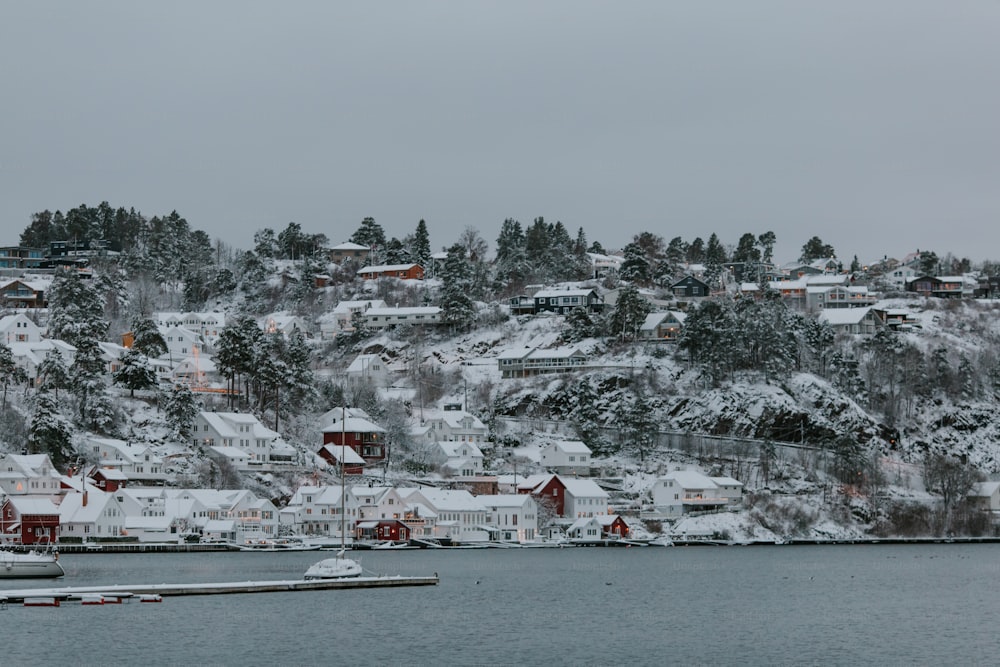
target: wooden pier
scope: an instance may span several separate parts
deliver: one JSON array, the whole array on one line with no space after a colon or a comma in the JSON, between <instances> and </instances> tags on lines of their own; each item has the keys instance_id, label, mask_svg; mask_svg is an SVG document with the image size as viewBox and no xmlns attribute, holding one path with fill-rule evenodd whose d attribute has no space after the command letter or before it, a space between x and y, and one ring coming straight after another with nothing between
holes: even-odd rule
<instances>
[{"instance_id":1,"label":"wooden pier","mask_svg":"<svg viewBox=\"0 0 1000 667\"><path fill-rule=\"evenodd\" d=\"M387 588L438 585L439 577L435 576L409 577L396 576L386 577L365 577L337 579L295 580L275 581L134 585L121 585L39 588L15 590L0 590L0 602L22 602L27 598L56 598L61 600L80 599L84 596L105 594L110 597L131 597L144 595L175 596L240 594L374 588Z\"/></svg>"}]
</instances>

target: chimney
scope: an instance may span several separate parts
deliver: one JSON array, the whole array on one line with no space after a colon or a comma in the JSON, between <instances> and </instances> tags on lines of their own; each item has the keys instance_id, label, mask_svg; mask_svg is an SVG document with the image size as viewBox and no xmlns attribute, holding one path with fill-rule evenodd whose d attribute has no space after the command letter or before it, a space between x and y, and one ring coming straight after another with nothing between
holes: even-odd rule
<instances>
[{"instance_id":1,"label":"chimney","mask_svg":"<svg viewBox=\"0 0 1000 667\"><path fill-rule=\"evenodd\" d=\"M88 492L85 485L84 489L82 501L82 507L86 507L88 503Z\"/></svg>"}]
</instances>

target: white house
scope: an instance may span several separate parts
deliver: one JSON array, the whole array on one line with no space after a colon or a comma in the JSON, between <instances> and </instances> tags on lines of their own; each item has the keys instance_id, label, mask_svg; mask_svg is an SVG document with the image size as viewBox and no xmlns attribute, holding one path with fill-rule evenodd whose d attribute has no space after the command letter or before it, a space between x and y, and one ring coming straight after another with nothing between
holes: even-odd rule
<instances>
[{"instance_id":1,"label":"white house","mask_svg":"<svg viewBox=\"0 0 1000 667\"><path fill-rule=\"evenodd\" d=\"M26 315L19 313L20 314L11 315L0 318L0 341L9 346L12 343L36 343L42 340L41 329L30 319Z\"/></svg>"},{"instance_id":2,"label":"white house","mask_svg":"<svg viewBox=\"0 0 1000 667\"><path fill-rule=\"evenodd\" d=\"M70 537L79 538L85 541L106 538L117 538L126 535L126 514L121 504L113 493L105 493L87 484L82 492L72 492L65 495L59 506L60 523L59 530L60 537Z\"/></svg>"},{"instance_id":3,"label":"white house","mask_svg":"<svg viewBox=\"0 0 1000 667\"><path fill-rule=\"evenodd\" d=\"M0 492L6 496L39 495L58 495L61 491L61 477L46 454L8 454L0 454Z\"/></svg>"},{"instance_id":4,"label":"white house","mask_svg":"<svg viewBox=\"0 0 1000 667\"><path fill-rule=\"evenodd\" d=\"M484 457L482 452L474 443L461 441L457 442L438 441L428 445L428 459L441 468L442 472L461 477L474 477L482 474Z\"/></svg>"},{"instance_id":5,"label":"white house","mask_svg":"<svg viewBox=\"0 0 1000 667\"><path fill-rule=\"evenodd\" d=\"M400 491L392 487L356 485L349 490L357 500L358 516L358 521L390 519L403 519L405 501Z\"/></svg>"},{"instance_id":6,"label":"white house","mask_svg":"<svg viewBox=\"0 0 1000 667\"><path fill-rule=\"evenodd\" d=\"M987 481L976 483L970 491L968 497L973 506L980 510L994 514L1000 514L1000 481Z\"/></svg>"},{"instance_id":7,"label":"white house","mask_svg":"<svg viewBox=\"0 0 1000 667\"><path fill-rule=\"evenodd\" d=\"M602 515L607 515L610 495L592 480L567 478L559 477L565 486L564 497L564 516L570 518L578 518Z\"/></svg>"},{"instance_id":8,"label":"white house","mask_svg":"<svg viewBox=\"0 0 1000 667\"><path fill-rule=\"evenodd\" d=\"M232 462L240 470L253 470L269 464L293 464L297 451L283 440L278 433L264 426L254 415L247 413L221 413L201 411L196 418L192 434L194 444L216 449L217 454L229 456L229 451L221 451L217 448L233 447L244 452L248 457L233 457Z\"/></svg>"},{"instance_id":9,"label":"white house","mask_svg":"<svg viewBox=\"0 0 1000 667\"><path fill-rule=\"evenodd\" d=\"M369 300L358 300L342 301L330 312L320 317L319 322L321 337L325 339L334 337L341 332L350 332L354 331L353 319L355 315L362 316L369 308L385 308L387 305L385 301L380 299L373 299Z\"/></svg>"},{"instance_id":10,"label":"white house","mask_svg":"<svg viewBox=\"0 0 1000 667\"><path fill-rule=\"evenodd\" d=\"M497 529L500 541L523 543L535 541L538 528L538 512L537 503L531 495L523 494L505 494L501 495L481 495L476 498L485 506L487 512L486 523L490 526Z\"/></svg>"},{"instance_id":11,"label":"white house","mask_svg":"<svg viewBox=\"0 0 1000 667\"><path fill-rule=\"evenodd\" d=\"M44 339L36 342L14 342L7 345L11 350L14 364L24 370L32 383L38 384L38 369L48 353L58 352L62 359L63 364L68 368L73 363L76 351L75 347L60 340L50 339Z\"/></svg>"},{"instance_id":12,"label":"white house","mask_svg":"<svg viewBox=\"0 0 1000 667\"><path fill-rule=\"evenodd\" d=\"M742 484L731 478L718 478L718 484L714 479L694 470L671 471L658 479L653 488L653 503L657 511L669 517L676 517L692 511L718 510L742 501Z\"/></svg>"},{"instance_id":13,"label":"white house","mask_svg":"<svg viewBox=\"0 0 1000 667\"><path fill-rule=\"evenodd\" d=\"M409 325L413 326L436 325L441 322L441 308L436 306L419 306L417 307L372 307L363 313L364 325L371 329L381 329L389 327Z\"/></svg>"},{"instance_id":14,"label":"white house","mask_svg":"<svg viewBox=\"0 0 1000 667\"><path fill-rule=\"evenodd\" d=\"M214 344L217 340L226 324L226 314L221 312L158 312L152 314L151 318L161 330L177 327L186 329L198 335L208 344Z\"/></svg>"},{"instance_id":15,"label":"white house","mask_svg":"<svg viewBox=\"0 0 1000 667\"><path fill-rule=\"evenodd\" d=\"M483 422L473 415L463 410L451 409L440 410L424 409L419 412L419 424L411 428L411 435L426 442L444 441L482 443L487 441L488 429Z\"/></svg>"},{"instance_id":16,"label":"white house","mask_svg":"<svg viewBox=\"0 0 1000 667\"><path fill-rule=\"evenodd\" d=\"M550 471L562 474L570 474L589 475L592 456L590 448L581 441L559 440L543 446L540 451L540 464Z\"/></svg>"},{"instance_id":17,"label":"white house","mask_svg":"<svg viewBox=\"0 0 1000 667\"><path fill-rule=\"evenodd\" d=\"M305 333L305 321L300 317L284 312L277 312L266 315L257 322L265 333L281 333L287 338L296 328Z\"/></svg>"},{"instance_id":18,"label":"white house","mask_svg":"<svg viewBox=\"0 0 1000 667\"><path fill-rule=\"evenodd\" d=\"M293 495L287 506L281 512L281 522L292 526L294 531L301 534L340 537L342 522L345 529L345 542L353 533L353 527L359 518L359 501L349 488L345 489L338 485L302 486ZM341 507L347 508L342 519Z\"/></svg>"},{"instance_id":19,"label":"white house","mask_svg":"<svg viewBox=\"0 0 1000 667\"><path fill-rule=\"evenodd\" d=\"M489 540L491 531L487 523L487 509L480 500L464 490L446 490L434 488L408 489L409 494L403 497L408 504L421 503L434 511L437 515L434 537L459 542L480 542Z\"/></svg>"},{"instance_id":20,"label":"white house","mask_svg":"<svg viewBox=\"0 0 1000 667\"><path fill-rule=\"evenodd\" d=\"M181 359L173 368L170 373L171 383L185 385L192 388L221 387L224 379L218 370L217 366L211 356L198 354Z\"/></svg>"},{"instance_id":21,"label":"white house","mask_svg":"<svg viewBox=\"0 0 1000 667\"><path fill-rule=\"evenodd\" d=\"M388 367L378 354L359 354L352 362L345 371L345 377L349 387L384 387L388 385L389 374Z\"/></svg>"},{"instance_id":22,"label":"white house","mask_svg":"<svg viewBox=\"0 0 1000 667\"><path fill-rule=\"evenodd\" d=\"M159 332L163 338L167 348L166 356L172 360L184 359L194 354L196 350L201 351L206 347L205 342L201 334L186 328L178 326L171 326L167 327L158 327Z\"/></svg>"},{"instance_id":23,"label":"white house","mask_svg":"<svg viewBox=\"0 0 1000 667\"><path fill-rule=\"evenodd\" d=\"M163 468L164 462L149 446L141 443L131 443L118 439L91 437L87 441L87 446L98 458L98 465L103 468L110 468L119 470L126 475L127 479L148 482L159 482L167 480Z\"/></svg>"}]
</instances>

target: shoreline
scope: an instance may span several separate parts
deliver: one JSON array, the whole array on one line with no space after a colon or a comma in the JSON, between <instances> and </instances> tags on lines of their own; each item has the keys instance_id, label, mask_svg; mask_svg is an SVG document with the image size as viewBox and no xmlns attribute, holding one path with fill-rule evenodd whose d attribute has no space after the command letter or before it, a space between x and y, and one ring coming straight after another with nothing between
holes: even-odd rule
<instances>
[{"instance_id":1,"label":"shoreline","mask_svg":"<svg viewBox=\"0 0 1000 667\"><path fill-rule=\"evenodd\" d=\"M428 548L422 547L395 550L430 550L529 549L591 548L595 547L616 548L720 547L743 546L769 547L786 546L882 545L975 544L991 544L1000 543L1000 536L957 537L870 537L848 538L794 538L780 541L768 540L751 540L681 539L656 538L645 540L609 540L569 541L561 543L536 543L532 544L500 543L479 544L473 543ZM91 545L71 544L57 545L55 550L62 554L89 554L96 555L112 553L247 553L222 544L129 543L100 543L101 548L96 549ZM18 553L33 551L31 546L5 545L4 549ZM352 549L348 547L347 551L368 551L371 549ZM283 553L281 549L266 553Z\"/></svg>"}]
</instances>

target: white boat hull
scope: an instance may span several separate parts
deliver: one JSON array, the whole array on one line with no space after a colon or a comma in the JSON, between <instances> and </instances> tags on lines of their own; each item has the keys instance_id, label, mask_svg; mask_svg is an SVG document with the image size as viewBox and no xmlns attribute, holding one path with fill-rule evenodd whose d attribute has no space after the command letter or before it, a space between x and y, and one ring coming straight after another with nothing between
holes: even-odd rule
<instances>
[{"instance_id":1,"label":"white boat hull","mask_svg":"<svg viewBox=\"0 0 1000 667\"><path fill-rule=\"evenodd\" d=\"M363 571L360 563L351 559L343 558L330 558L318 562L309 568L304 575L304 579L308 580L323 579L338 579L359 577Z\"/></svg>"},{"instance_id":2,"label":"white boat hull","mask_svg":"<svg viewBox=\"0 0 1000 667\"><path fill-rule=\"evenodd\" d=\"M0 554L0 579L27 578L55 578L64 576L65 572L59 563L55 554L45 553L16 553L3 550Z\"/></svg>"}]
</instances>

